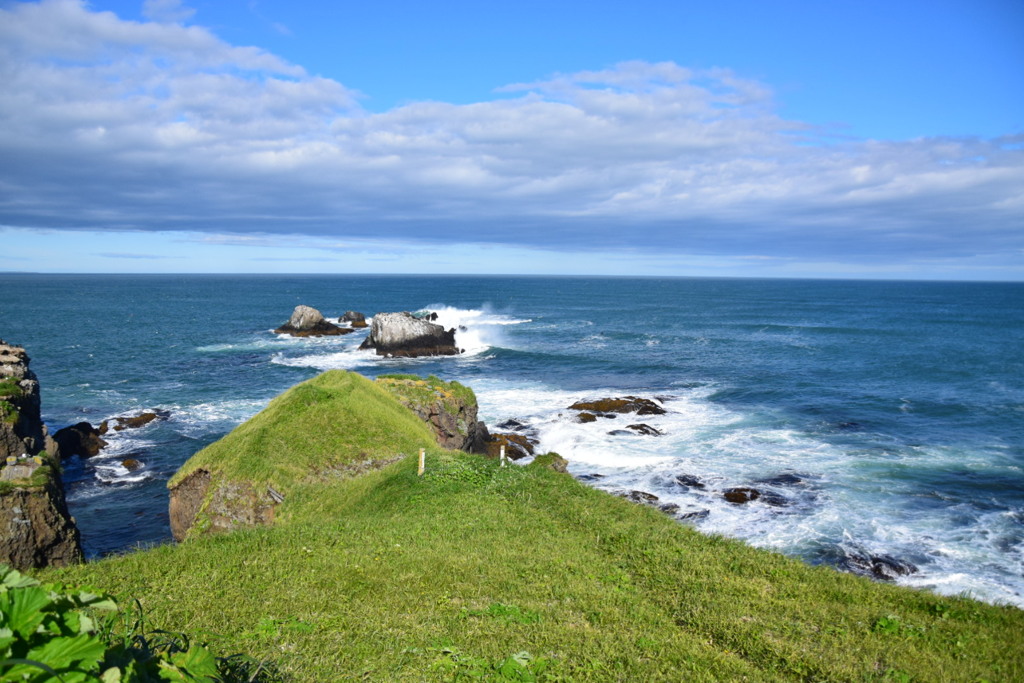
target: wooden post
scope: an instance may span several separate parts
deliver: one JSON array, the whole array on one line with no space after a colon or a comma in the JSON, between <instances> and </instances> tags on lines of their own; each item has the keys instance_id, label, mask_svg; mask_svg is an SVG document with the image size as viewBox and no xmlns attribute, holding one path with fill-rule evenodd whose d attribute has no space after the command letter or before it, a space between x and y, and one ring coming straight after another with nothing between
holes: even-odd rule
<instances>
[{"instance_id":1,"label":"wooden post","mask_svg":"<svg viewBox=\"0 0 1024 683\"><path fill-rule=\"evenodd\" d=\"M505 445L500 445L500 466L503 467L506 465L506 460Z\"/></svg>"},{"instance_id":2,"label":"wooden post","mask_svg":"<svg viewBox=\"0 0 1024 683\"><path fill-rule=\"evenodd\" d=\"M423 476L425 469L425 448L420 448L419 453L418 475Z\"/></svg>"}]
</instances>

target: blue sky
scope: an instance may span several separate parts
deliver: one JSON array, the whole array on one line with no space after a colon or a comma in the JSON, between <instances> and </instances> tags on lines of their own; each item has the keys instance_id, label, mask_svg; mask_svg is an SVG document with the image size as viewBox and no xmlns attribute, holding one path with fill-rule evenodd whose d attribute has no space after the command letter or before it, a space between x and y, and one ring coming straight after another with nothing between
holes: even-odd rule
<instances>
[{"instance_id":1,"label":"blue sky","mask_svg":"<svg viewBox=\"0 0 1024 683\"><path fill-rule=\"evenodd\" d=\"M534 2L358 3L253 1L0 2L0 270L67 272L450 272L981 279L1024 280L1024 4L1016 0L905 2Z\"/></svg>"}]
</instances>

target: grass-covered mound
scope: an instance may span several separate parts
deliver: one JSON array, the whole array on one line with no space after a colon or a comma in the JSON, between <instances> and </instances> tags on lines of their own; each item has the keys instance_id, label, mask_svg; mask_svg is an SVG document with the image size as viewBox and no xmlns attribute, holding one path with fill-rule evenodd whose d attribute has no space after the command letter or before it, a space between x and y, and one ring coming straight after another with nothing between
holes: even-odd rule
<instances>
[{"instance_id":1,"label":"grass-covered mound","mask_svg":"<svg viewBox=\"0 0 1024 683\"><path fill-rule=\"evenodd\" d=\"M273 526L211 536L48 573L49 578L88 584L140 600L152 624L203 635L222 653L241 652L272 662L293 681L550 680L594 681L769 680L814 681L1011 681L1024 679L1024 612L875 583L826 568L816 568L727 539L702 535L649 508L603 493L543 467L507 466L478 456L432 451L425 476L417 476L415 455L355 478L296 479L291 485L292 513ZM316 402L295 403L293 398L277 406L285 432L306 419L296 413L327 410ZM364 402L332 399L350 407L344 428L364 435L378 430L354 419ZM256 441L279 441L274 421L265 415ZM389 413L367 389L367 416ZM325 381L363 389L363 380L331 375ZM389 453L402 439L382 432Z\"/></svg>"},{"instance_id":2,"label":"grass-covered mound","mask_svg":"<svg viewBox=\"0 0 1024 683\"><path fill-rule=\"evenodd\" d=\"M271 401L265 409L221 439L193 455L167 484L171 489L195 470L202 469L226 478L271 485L285 494L318 472L413 452L434 444L434 438L427 426L399 404L380 386L359 374L341 371L329 371L293 387Z\"/></svg>"}]
</instances>

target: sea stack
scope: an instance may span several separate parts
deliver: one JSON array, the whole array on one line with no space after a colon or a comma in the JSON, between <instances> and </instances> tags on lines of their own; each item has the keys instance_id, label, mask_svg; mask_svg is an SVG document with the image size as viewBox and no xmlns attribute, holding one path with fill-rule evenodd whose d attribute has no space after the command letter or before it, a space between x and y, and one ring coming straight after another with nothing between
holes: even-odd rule
<instances>
[{"instance_id":1,"label":"sea stack","mask_svg":"<svg viewBox=\"0 0 1024 683\"><path fill-rule=\"evenodd\" d=\"M273 331L277 334L288 334L295 337L327 336L348 334L354 330L350 328L343 328L327 322L319 310L305 305L298 305L294 310L288 322Z\"/></svg>"},{"instance_id":2,"label":"sea stack","mask_svg":"<svg viewBox=\"0 0 1024 683\"><path fill-rule=\"evenodd\" d=\"M445 355L456 355L462 352L455 346L455 329L445 330L442 326L417 317L408 312L393 312L374 315L368 336L361 345L359 349L374 349L377 355L393 357L411 357Z\"/></svg>"},{"instance_id":3,"label":"sea stack","mask_svg":"<svg viewBox=\"0 0 1024 683\"><path fill-rule=\"evenodd\" d=\"M83 557L78 530L67 510L55 443L49 437L40 417L39 385L35 375L29 368L29 358L24 348L7 344L0 340L0 563L23 569L66 565L82 561Z\"/></svg>"}]
</instances>

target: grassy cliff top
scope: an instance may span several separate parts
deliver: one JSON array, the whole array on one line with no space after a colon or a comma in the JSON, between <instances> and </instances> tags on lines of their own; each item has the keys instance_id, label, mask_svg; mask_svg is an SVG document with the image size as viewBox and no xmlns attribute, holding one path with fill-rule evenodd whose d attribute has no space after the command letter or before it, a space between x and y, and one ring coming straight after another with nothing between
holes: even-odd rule
<instances>
[{"instance_id":1,"label":"grassy cliff top","mask_svg":"<svg viewBox=\"0 0 1024 683\"><path fill-rule=\"evenodd\" d=\"M437 448L431 431L422 421L397 402L385 389L363 376L345 371L329 371L293 387L271 401L264 410L188 460L167 484L171 488L193 471L203 469L227 478L270 484L284 491L291 490L296 484L330 468L417 452L420 447Z\"/></svg>"},{"instance_id":2,"label":"grassy cliff top","mask_svg":"<svg viewBox=\"0 0 1024 683\"><path fill-rule=\"evenodd\" d=\"M534 466L500 466L492 459L435 449L428 454L426 476L417 476L415 455L357 477L296 480L291 500L294 512L284 523L193 540L46 573L46 578L88 584L140 601L150 626L206 635L221 653L243 652L268 663L292 681L397 681L506 680L531 681L1024 681L1024 611L907 589L805 564L728 539L703 535L652 509L585 486L569 476ZM398 402L367 380L342 373L330 373L294 388L273 402L250 429L241 428L196 456L213 468L219 453L234 467L274 473L277 467L247 461L274 454L308 426L334 425L321 453L308 440L288 451L305 466L334 457L357 457L374 449L389 453L418 437L426 442L430 437L404 418ZM354 421L380 415L383 426Z\"/></svg>"},{"instance_id":3,"label":"grassy cliff top","mask_svg":"<svg viewBox=\"0 0 1024 683\"><path fill-rule=\"evenodd\" d=\"M427 405L434 402L439 402L448 407L456 407L459 403L473 405L477 403L475 395L471 388L465 386L455 381L444 381L433 375L423 378L417 375L405 374L390 374L378 376L376 382L387 389L395 395L413 405Z\"/></svg>"}]
</instances>

